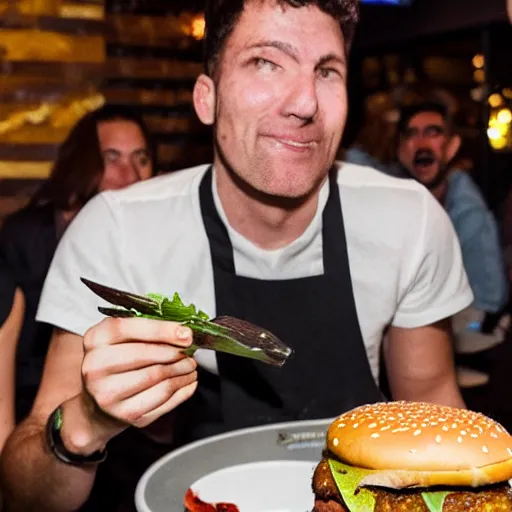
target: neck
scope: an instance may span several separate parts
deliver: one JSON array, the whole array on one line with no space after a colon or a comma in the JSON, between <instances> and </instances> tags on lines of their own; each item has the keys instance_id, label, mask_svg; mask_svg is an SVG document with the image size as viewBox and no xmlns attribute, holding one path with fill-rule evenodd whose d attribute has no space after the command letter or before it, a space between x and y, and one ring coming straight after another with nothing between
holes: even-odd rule
<instances>
[{"instance_id":1,"label":"neck","mask_svg":"<svg viewBox=\"0 0 512 512\"><path fill-rule=\"evenodd\" d=\"M215 168L216 181L219 198L230 225L236 231L256 245L267 250L275 250L286 246L301 236L314 218L318 205L319 194L321 187L325 181L321 182L316 189L307 196L299 199L277 198L258 192L245 183L241 182L237 177L223 166L216 163Z\"/></svg>"}]
</instances>

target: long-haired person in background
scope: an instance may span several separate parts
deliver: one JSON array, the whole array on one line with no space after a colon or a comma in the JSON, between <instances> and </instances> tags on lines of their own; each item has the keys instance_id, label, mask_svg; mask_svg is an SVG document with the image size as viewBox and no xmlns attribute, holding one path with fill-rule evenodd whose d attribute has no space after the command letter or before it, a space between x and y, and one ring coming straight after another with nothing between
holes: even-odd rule
<instances>
[{"instance_id":1,"label":"long-haired person in background","mask_svg":"<svg viewBox=\"0 0 512 512\"><path fill-rule=\"evenodd\" d=\"M28 414L38 388L51 333L51 326L36 322L35 317L44 281L60 237L74 217L91 198L103 190L118 189L152 176L153 170L149 136L142 120L137 114L123 107L107 105L85 115L75 126L61 146L50 176L35 194L27 206L6 219L0 231L0 274L12 284L1 287L0 302L3 308L0 335L2 354L16 354L15 386L7 383L0 387L0 398L3 439L13 429L15 419L19 421ZM11 382L14 378L13 357L0 357L0 375ZM18 326L20 317L24 321Z\"/></svg>"}]
</instances>

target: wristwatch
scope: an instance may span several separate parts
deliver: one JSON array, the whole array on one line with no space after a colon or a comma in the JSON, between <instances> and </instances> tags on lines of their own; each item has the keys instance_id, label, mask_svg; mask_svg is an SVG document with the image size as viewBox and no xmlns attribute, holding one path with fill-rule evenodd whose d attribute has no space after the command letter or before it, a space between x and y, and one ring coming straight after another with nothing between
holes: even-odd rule
<instances>
[{"instance_id":1,"label":"wristwatch","mask_svg":"<svg viewBox=\"0 0 512 512\"><path fill-rule=\"evenodd\" d=\"M60 404L53 412L48 419L46 426L46 438L48 447L53 455L60 461L69 465L80 466L95 465L104 461L107 456L107 450L97 451L89 455L83 455L72 453L65 447L61 436L61 432L63 421L62 407Z\"/></svg>"}]
</instances>

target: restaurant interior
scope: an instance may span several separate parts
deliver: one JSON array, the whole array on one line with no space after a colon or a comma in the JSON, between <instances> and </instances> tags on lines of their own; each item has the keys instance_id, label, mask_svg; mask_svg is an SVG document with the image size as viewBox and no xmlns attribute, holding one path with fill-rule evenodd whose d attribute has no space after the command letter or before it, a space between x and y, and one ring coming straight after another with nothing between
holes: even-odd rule
<instances>
[{"instance_id":1,"label":"restaurant interior","mask_svg":"<svg viewBox=\"0 0 512 512\"><path fill-rule=\"evenodd\" d=\"M201 41L204 34L203 1L192 0L0 0L0 220L24 205L49 173L59 145L79 118L105 102L131 106L143 115L152 133L159 174L211 160L210 132L196 119L191 103L191 88L201 68ZM350 112L343 147L350 147L363 122L383 121L388 124L390 139L396 117L396 100L404 90L425 83L448 91L455 106L457 126L464 140L457 163L472 175L498 219L512 184L512 67L510 57L512 31L504 0L381 0L362 3L360 25L351 55L349 76ZM508 341L489 352L473 357L472 364L490 371L492 376L488 385L465 391L465 397L471 407L485 412L512 428L512 386L508 385L512 364L512 343Z\"/></svg>"}]
</instances>

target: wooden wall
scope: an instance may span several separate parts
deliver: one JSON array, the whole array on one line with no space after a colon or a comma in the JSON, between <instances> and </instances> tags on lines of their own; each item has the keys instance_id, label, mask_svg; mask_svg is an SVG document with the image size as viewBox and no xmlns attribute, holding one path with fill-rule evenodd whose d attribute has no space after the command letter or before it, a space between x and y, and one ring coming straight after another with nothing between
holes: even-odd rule
<instances>
[{"instance_id":1,"label":"wooden wall","mask_svg":"<svg viewBox=\"0 0 512 512\"><path fill-rule=\"evenodd\" d=\"M106 49L105 38L107 30L103 0L0 0L0 196L10 196L10 201L0 201L0 216L18 204L11 196L18 197L21 203L38 182L47 176L59 144L66 136L69 130L84 113L101 105L105 101L100 90L106 66Z\"/></svg>"},{"instance_id":2,"label":"wooden wall","mask_svg":"<svg viewBox=\"0 0 512 512\"><path fill-rule=\"evenodd\" d=\"M197 119L192 106L192 88L196 77L202 70L201 40L204 23L199 12L180 12L174 2L139 0L130 2L120 0L107 3L109 31L107 39L107 72L103 92L109 102L129 105L139 110L144 116L154 137L159 171L171 171L211 160L211 139L209 130L204 128Z\"/></svg>"}]
</instances>

